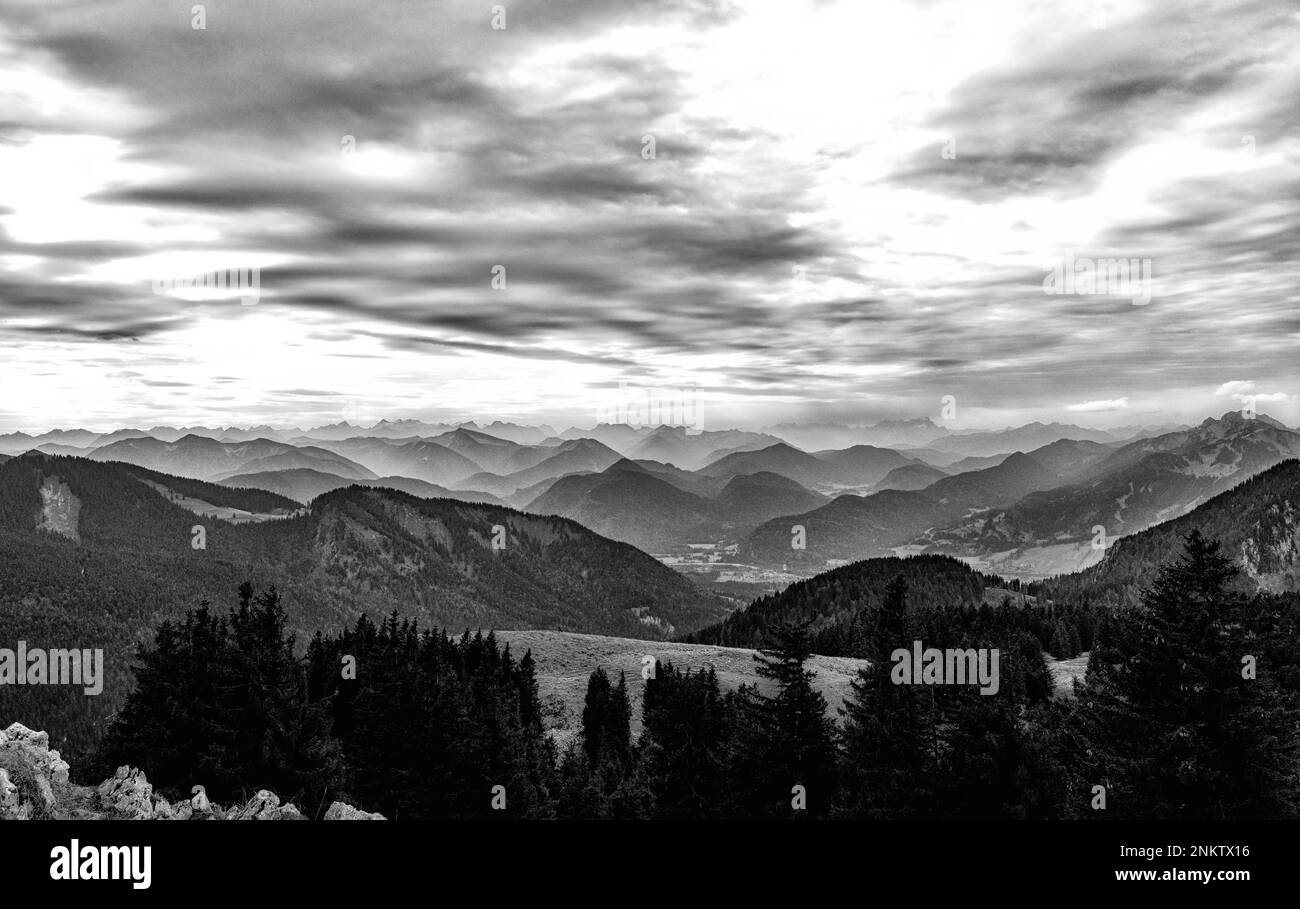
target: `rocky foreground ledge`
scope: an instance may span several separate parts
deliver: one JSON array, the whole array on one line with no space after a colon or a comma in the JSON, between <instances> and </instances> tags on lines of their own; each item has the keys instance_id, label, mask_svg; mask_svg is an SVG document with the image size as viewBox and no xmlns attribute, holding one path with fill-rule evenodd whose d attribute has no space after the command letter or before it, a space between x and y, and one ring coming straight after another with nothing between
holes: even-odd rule
<instances>
[{"instance_id":1,"label":"rocky foreground ledge","mask_svg":"<svg viewBox=\"0 0 1300 909\"><path fill-rule=\"evenodd\" d=\"M202 785L194 785L190 800L173 803L155 794L143 771L124 765L97 787L78 786L69 781L69 766L49 744L48 735L15 723L0 732L0 820L54 819L61 820L302 820L308 819L293 803L282 804L278 796L268 790L261 790L246 804L224 808L209 801ZM323 820L385 820L381 814L365 812L335 800L324 814Z\"/></svg>"}]
</instances>

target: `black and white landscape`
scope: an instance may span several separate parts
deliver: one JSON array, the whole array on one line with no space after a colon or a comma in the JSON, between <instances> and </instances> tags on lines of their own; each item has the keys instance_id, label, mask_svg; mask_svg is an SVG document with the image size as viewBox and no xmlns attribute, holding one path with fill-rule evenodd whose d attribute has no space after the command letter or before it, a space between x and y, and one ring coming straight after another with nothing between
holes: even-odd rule
<instances>
[{"instance_id":1,"label":"black and white landscape","mask_svg":"<svg viewBox=\"0 0 1300 909\"><path fill-rule=\"evenodd\" d=\"M1300 275L1300 14L1283 0L896 2L222 2L0 2L0 819L93 819L1296 819L1300 814Z\"/></svg>"}]
</instances>

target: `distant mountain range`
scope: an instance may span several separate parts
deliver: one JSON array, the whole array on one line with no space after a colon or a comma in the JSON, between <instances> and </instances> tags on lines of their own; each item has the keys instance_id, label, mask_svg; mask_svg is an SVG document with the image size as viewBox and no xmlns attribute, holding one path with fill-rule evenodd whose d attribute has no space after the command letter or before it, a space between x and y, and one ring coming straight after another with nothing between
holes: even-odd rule
<instances>
[{"instance_id":1,"label":"distant mountain range","mask_svg":"<svg viewBox=\"0 0 1300 909\"><path fill-rule=\"evenodd\" d=\"M0 434L0 453L19 454L48 443L86 450L130 438L150 437L169 443L193 435L225 442L247 442L260 439L306 445L360 438L412 441L454 436L458 431L530 447L584 438L594 439L631 458L655 460L691 470L730 452L768 447L782 441L806 451L848 448L857 445L899 449L929 449L938 452L959 452L965 447L986 449L988 454L1025 450L1062 438L1119 441L1164 434L1186 426L1128 427L1102 431L1064 424L1032 423L1002 430L951 430L926 418L911 420L888 420L865 426L822 423L788 423L756 431L734 429L698 431L679 426L599 424L589 429L571 428L558 432L553 426L502 422L431 423L415 420L380 421L368 427L344 422L305 429L262 425L247 427L179 427L123 428L104 433L81 429L58 429L35 435L22 432ZM498 470L484 462L482 469Z\"/></svg>"},{"instance_id":2,"label":"distant mountain range","mask_svg":"<svg viewBox=\"0 0 1300 909\"><path fill-rule=\"evenodd\" d=\"M173 442L144 437L124 439L89 451L87 457L97 461L127 463L178 476L215 481L239 473L310 468L325 471L350 479L373 479L377 475L359 464L334 452L318 447L299 447L264 439L241 442L220 442L203 436L187 435Z\"/></svg>"},{"instance_id":3,"label":"distant mountain range","mask_svg":"<svg viewBox=\"0 0 1300 909\"><path fill-rule=\"evenodd\" d=\"M563 477L527 505L528 512L566 516L613 539L623 540L651 553L667 553L689 542L714 540L744 532L787 509L801 509L826 501L826 497L810 491L787 476L769 471L708 477L722 486L714 495L706 493L701 483L685 484L678 478L653 468L661 466L622 459L601 472Z\"/></svg>"},{"instance_id":4,"label":"distant mountain range","mask_svg":"<svg viewBox=\"0 0 1300 909\"><path fill-rule=\"evenodd\" d=\"M1040 576L1085 567L1101 557L1092 544L1100 526L1109 541L1186 513L1208 498L1288 457L1300 455L1300 435L1266 416L1248 419L1233 411L1195 427L1119 445L1088 440L1056 440L1029 452L997 457L996 465L939 478L919 488L884 487L867 496L844 495L817 509L775 518L739 542L739 559L755 564L815 570L847 561L908 551L944 553L970 558L992 571ZM805 549L794 548L796 526L804 528Z\"/></svg>"},{"instance_id":5,"label":"distant mountain range","mask_svg":"<svg viewBox=\"0 0 1300 909\"><path fill-rule=\"evenodd\" d=\"M865 426L853 426L831 423L785 423L765 428L761 431L778 437L805 450L818 450L844 448L859 444L866 444L884 447L919 447L947 434L949 431L926 418L910 420L888 420Z\"/></svg>"},{"instance_id":6,"label":"distant mountain range","mask_svg":"<svg viewBox=\"0 0 1300 909\"><path fill-rule=\"evenodd\" d=\"M902 466L930 469L891 450L859 445L845 450L808 453L781 442L760 449L731 452L690 473L654 462L621 460L599 473L566 476L548 486L543 493L522 506L531 512L567 516L615 539L625 540L654 553L668 553L690 544L740 539L760 524L778 515L800 512L826 504L830 497L818 490L870 486Z\"/></svg>"},{"instance_id":7,"label":"distant mountain range","mask_svg":"<svg viewBox=\"0 0 1300 909\"><path fill-rule=\"evenodd\" d=\"M1057 423L1048 424L1036 423L999 430L952 430L927 418L904 420L887 420L860 426L831 423L785 423L764 428L761 432L778 437L804 450L839 449L862 444L908 451L910 455L916 450L931 452L936 456L954 458L975 455L1007 454L1017 450L1026 451L1064 438L1105 442L1127 441L1139 436L1156 435L1182 428L1175 425L1143 427L1126 427L1104 431Z\"/></svg>"},{"instance_id":8,"label":"distant mountain range","mask_svg":"<svg viewBox=\"0 0 1300 909\"><path fill-rule=\"evenodd\" d=\"M926 448L967 457L985 457L1017 450L1026 451L1037 449L1063 439L1096 442L1116 442L1117 438L1107 432L1058 423L1047 424L1032 423L1012 429L992 432L957 433L937 438L925 444Z\"/></svg>"},{"instance_id":9,"label":"distant mountain range","mask_svg":"<svg viewBox=\"0 0 1300 909\"><path fill-rule=\"evenodd\" d=\"M952 431L929 420L888 421L861 427L821 424L777 426L758 432L601 424L586 431L500 422L448 424L385 420L365 429L344 423L307 430L157 427L100 434L80 429L0 436L0 450L16 455L29 450L130 464L164 474L280 494L300 506L350 485L401 490L419 498L475 502L570 518L599 533L659 555L681 554L701 545L730 550L741 564L807 573L865 557L910 552L949 553L1005 573L1031 578L1087 566L1101 557L1090 543L1099 525L1112 540L1177 516L1246 477L1298 453L1300 435L1264 415L1251 420L1233 414L1152 436L1134 426L1135 438L1058 423L1034 423L999 431Z\"/></svg>"},{"instance_id":10,"label":"distant mountain range","mask_svg":"<svg viewBox=\"0 0 1300 909\"><path fill-rule=\"evenodd\" d=\"M473 474L458 483L455 488L483 489L498 495L507 495L542 482L572 474L602 470L621 459L622 455L600 442L589 438L565 441L554 447L547 447L538 452L527 452L540 455L534 464L503 475L483 472ZM514 460L519 460L521 453L515 453Z\"/></svg>"},{"instance_id":11,"label":"distant mountain range","mask_svg":"<svg viewBox=\"0 0 1300 909\"><path fill-rule=\"evenodd\" d=\"M771 435L751 433L737 430L689 432L683 427L660 426L631 445L625 452L629 458L656 461L689 470L696 469L725 454L767 447L782 442L780 438Z\"/></svg>"},{"instance_id":12,"label":"distant mountain range","mask_svg":"<svg viewBox=\"0 0 1300 909\"><path fill-rule=\"evenodd\" d=\"M996 554L1000 558L987 562L990 568L1001 571L1014 564L1031 564L1039 556L1063 549L1095 553L1092 542L1102 527L1106 540L1122 537L1186 514L1205 501L1287 458L1300 456L1300 435L1264 416L1248 420L1234 412L1194 428L1130 443L1097 460L1094 452L1077 453L1073 461L1056 461L1057 470L1067 481L1056 488L1039 491L1010 504L932 528L916 541L933 550L987 559Z\"/></svg>"}]
</instances>

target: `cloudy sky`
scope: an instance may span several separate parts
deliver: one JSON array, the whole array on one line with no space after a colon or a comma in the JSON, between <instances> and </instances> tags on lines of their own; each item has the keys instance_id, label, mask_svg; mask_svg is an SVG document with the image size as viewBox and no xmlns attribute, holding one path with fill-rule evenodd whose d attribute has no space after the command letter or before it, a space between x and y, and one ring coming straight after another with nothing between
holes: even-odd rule
<instances>
[{"instance_id":1,"label":"cloudy sky","mask_svg":"<svg viewBox=\"0 0 1300 909\"><path fill-rule=\"evenodd\" d=\"M694 394L706 428L797 420L871 421L889 416L939 416L944 395L956 399L958 424L998 426L1035 419L1110 425L1203 419L1258 395L1258 409L1300 424L1300 13L1290 0L860 2L637 0L347 0L211 0L198 10L190 0L0 0L0 430L194 423L312 425L341 419L502 417L590 425L624 382L664 398ZM1093 258L1134 259L1140 281L1049 294L1044 280ZM257 274L257 293L183 288L170 283L220 270Z\"/></svg>"}]
</instances>

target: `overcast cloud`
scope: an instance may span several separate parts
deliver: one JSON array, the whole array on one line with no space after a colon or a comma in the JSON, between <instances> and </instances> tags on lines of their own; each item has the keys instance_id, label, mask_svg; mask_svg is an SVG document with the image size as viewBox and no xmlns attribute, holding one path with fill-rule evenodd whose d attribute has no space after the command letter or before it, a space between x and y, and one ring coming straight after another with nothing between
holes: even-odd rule
<instances>
[{"instance_id":1,"label":"overcast cloud","mask_svg":"<svg viewBox=\"0 0 1300 909\"><path fill-rule=\"evenodd\" d=\"M943 395L956 397L959 425L1002 425L1035 419L1111 425L1202 419L1258 394L1260 410L1300 424L1296 365L1300 358L1300 12L1287 0L1144 2L695 2L524 0L504 3L504 29L487 2L211 0L197 30L190 0L0 1L0 430L208 423L316 424L340 419L500 417L589 426L621 380L663 390L697 386L706 428L813 418L852 421L939 414ZM1044 276L1067 256L1150 260L1149 303L1124 294L1045 294ZM157 283L223 269L258 268L257 302L209 291L154 292Z\"/></svg>"}]
</instances>

